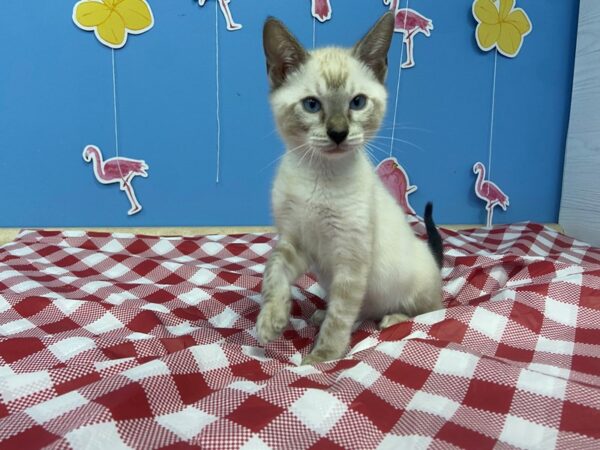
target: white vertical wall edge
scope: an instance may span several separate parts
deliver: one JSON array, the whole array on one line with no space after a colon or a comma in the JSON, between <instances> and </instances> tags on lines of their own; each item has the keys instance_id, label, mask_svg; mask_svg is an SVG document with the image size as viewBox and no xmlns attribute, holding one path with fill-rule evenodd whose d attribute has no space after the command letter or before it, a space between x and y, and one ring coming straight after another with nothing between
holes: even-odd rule
<instances>
[{"instance_id":1,"label":"white vertical wall edge","mask_svg":"<svg viewBox=\"0 0 600 450\"><path fill-rule=\"evenodd\" d=\"M559 223L568 235L595 245L600 245L600 0L581 0L580 6L570 119L566 149Z\"/></svg>"}]
</instances>

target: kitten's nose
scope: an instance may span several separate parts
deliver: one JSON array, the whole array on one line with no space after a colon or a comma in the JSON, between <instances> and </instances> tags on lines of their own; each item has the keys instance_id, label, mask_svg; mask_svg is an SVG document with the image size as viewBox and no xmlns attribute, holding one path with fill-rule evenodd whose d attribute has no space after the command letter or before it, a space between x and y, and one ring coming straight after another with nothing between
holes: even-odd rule
<instances>
[{"instance_id":1,"label":"kitten's nose","mask_svg":"<svg viewBox=\"0 0 600 450\"><path fill-rule=\"evenodd\" d=\"M349 133L348 129L327 129L327 134L330 138L333 141L338 145L345 140Z\"/></svg>"}]
</instances>

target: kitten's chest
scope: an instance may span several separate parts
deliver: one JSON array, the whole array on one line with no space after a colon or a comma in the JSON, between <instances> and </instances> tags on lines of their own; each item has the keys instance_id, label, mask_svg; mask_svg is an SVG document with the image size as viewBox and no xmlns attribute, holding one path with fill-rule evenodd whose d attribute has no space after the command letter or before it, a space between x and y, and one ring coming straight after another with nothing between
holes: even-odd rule
<instances>
[{"instance_id":1,"label":"kitten's chest","mask_svg":"<svg viewBox=\"0 0 600 450\"><path fill-rule=\"evenodd\" d=\"M342 239L347 239L354 234L366 233L370 223L370 216L369 187L359 182L352 183L333 180L314 180L306 179L287 180L278 192L274 193L274 208L281 231L291 231L299 236L306 246L313 247L325 247Z\"/></svg>"}]
</instances>

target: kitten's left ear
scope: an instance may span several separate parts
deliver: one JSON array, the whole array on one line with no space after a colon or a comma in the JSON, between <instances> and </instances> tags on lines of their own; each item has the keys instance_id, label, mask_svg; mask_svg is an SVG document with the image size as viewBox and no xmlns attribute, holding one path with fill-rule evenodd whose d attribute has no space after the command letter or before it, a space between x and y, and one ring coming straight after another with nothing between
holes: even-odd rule
<instances>
[{"instance_id":1,"label":"kitten's left ear","mask_svg":"<svg viewBox=\"0 0 600 450\"><path fill-rule=\"evenodd\" d=\"M353 48L353 55L359 59L373 71L377 79L383 83L387 73L387 54L390 47L395 25L395 17L393 12L386 12L371 29Z\"/></svg>"}]
</instances>

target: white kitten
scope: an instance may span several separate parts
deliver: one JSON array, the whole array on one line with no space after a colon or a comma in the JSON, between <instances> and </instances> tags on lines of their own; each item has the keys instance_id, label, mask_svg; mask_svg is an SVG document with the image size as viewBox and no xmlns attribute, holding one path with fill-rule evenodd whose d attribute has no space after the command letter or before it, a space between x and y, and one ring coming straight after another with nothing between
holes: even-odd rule
<instances>
[{"instance_id":1,"label":"white kitten","mask_svg":"<svg viewBox=\"0 0 600 450\"><path fill-rule=\"evenodd\" d=\"M431 204L425 211L430 246L414 235L402 210L380 181L363 149L366 141L376 133L384 116L387 97L384 81L387 70L387 55L394 28L394 15L389 13L381 18L369 32L353 49L327 48L306 52L280 21L269 17L264 26L264 45L271 88L271 103L278 129L287 147L275 180L272 193L273 210L279 234L279 242L270 257L264 275L262 293L264 301L257 322L258 339L264 344L276 339L288 323L291 304L290 285L309 268L316 272L320 283L328 293L327 314L316 314L315 321L323 321L317 341L303 363L307 364L339 358L345 353L354 323L363 319L380 319L380 326L385 327L419 314L441 308L441 278L439 268L442 256L442 243L431 217Z\"/></svg>"}]
</instances>

